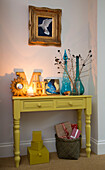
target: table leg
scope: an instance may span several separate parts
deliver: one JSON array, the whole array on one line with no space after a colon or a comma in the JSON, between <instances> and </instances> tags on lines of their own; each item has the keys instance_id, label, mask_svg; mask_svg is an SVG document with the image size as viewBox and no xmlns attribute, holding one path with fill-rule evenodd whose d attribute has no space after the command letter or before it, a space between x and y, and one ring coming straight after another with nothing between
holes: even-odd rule
<instances>
[{"instance_id":1,"label":"table leg","mask_svg":"<svg viewBox=\"0 0 105 170\"><path fill-rule=\"evenodd\" d=\"M77 120L78 124L78 127L81 132L82 130L82 121L81 120L82 110L80 110L82 109L78 110L78 122Z\"/></svg>"},{"instance_id":2,"label":"table leg","mask_svg":"<svg viewBox=\"0 0 105 170\"><path fill-rule=\"evenodd\" d=\"M91 148L89 147L91 147L90 140L91 127L90 124L90 116L86 115L86 124L85 128L86 134L86 149L87 157L90 157Z\"/></svg>"},{"instance_id":3,"label":"table leg","mask_svg":"<svg viewBox=\"0 0 105 170\"><path fill-rule=\"evenodd\" d=\"M20 157L20 119L16 120L18 119L14 119L14 150L15 158L15 162L17 169L19 167Z\"/></svg>"},{"instance_id":4,"label":"table leg","mask_svg":"<svg viewBox=\"0 0 105 170\"><path fill-rule=\"evenodd\" d=\"M87 107L85 111L85 118L86 126L85 124L86 138L86 149L87 157L90 157L91 147L90 141L91 131L91 127L90 122L91 124L91 117L90 119L91 113L91 99L89 99L91 98L87 99Z\"/></svg>"},{"instance_id":5,"label":"table leg","mask_svg":"<svg viewBox=\"0 0 105 170\"><path fill-rule=\"evenodd\" d=\"M82 113L82 109L79 109L78 112L78 117L77 115L78 120L77 121L79 130L81 131L81 136L82 134L82 123L81 119ZM81 147L82 145L82 137L81 139Z\"/></svg>"}]
</instances>

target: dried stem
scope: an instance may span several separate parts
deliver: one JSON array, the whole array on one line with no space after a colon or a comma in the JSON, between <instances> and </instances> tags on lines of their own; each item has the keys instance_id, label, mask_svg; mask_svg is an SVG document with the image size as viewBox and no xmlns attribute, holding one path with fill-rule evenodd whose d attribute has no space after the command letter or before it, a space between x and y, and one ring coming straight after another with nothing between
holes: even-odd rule
<instances>
[{"instance_id":1,"label":"dried stem","mask_svg":"<svg viewBox=\"0 0 105 170\"><path fill-rule=\"evenodd\" d=\"M75 69L74 64L74 58L76 58L75 55L71 55L70 50L71 49L68 49L69 57L68 59L70 62L68 66L69 68L68 70L70 71L67 71L64 65L63 57L59 49L58 51L59 53L61 58L60 60L58 59L54 60L58 63L55 63L56 66L57 64L61 67L58 67L58 69L63 68L63 69L66 73L71 83L71 84L76 91L77 93L78 91L76 87L76 83L74 83L75 79L75 77L76 73L74 67ZM92 56L91 51L91 49L88 53L87 57L84 59L82 58L80 54L79 55L80 60L79 67L80 67L79 72L79 77L77 78L77 82L80 77L81 73L85 73L91 69L91 68L82 72L82 71L84 67L85 66L90 64L93 60L90 60ZM90 76L88 75L85 75L81 76L81 78L83 77Z\"/></svg>"},{"instance_id":2,"label":"dried stem","mask_svg":"<svg viewBox=\"0 0 105 170\"><path fill-rule=\"evenodd\" d=\"M82 75L84 72L87 72L93 68L91 68L89 69L81 72Z\"/></svg>"},{"instance_id":3,"label":"dried stem","mask_svg":"<svg viewBox=\"0 0 105 170\"><path fill-rule=\"evenodd\" d=\"M88 76L90 75L88 74L80 77L81 78Z\"/></svg>"}]
</instances>

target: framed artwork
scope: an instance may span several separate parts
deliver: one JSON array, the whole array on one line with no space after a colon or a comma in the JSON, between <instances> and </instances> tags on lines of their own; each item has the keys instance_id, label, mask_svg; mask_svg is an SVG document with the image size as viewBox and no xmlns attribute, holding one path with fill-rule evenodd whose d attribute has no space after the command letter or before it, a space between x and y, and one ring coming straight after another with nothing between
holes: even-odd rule
<instances>
[{"instance_id":1,"label":"framed artwork","mask_svg":"<svg viewBox=\"0 0 105 170\"><path fill-rule=\"evenodd\" d=\"M47 45L61 46L61 18L62 10L60 9L52 9L44 7L39 7L29 6L29 45L44 45L49 46Z\"/></svg>"},{"instance_id":2,"label":"framed artwork","mask_svg":"<svg viewBox=\"0 0 105 170\"><path fill-rule=\"evenodd\" d=\"M46 94L57 94L55 95L60 94L60 88L59 79L44 79L45 83L46 82L45 86Z\"/></svg>"}]
</instances>

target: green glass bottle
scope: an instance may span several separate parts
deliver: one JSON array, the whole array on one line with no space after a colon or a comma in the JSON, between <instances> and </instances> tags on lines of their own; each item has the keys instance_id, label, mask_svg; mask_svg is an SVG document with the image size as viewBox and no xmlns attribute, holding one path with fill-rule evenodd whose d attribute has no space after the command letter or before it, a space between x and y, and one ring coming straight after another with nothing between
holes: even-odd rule
<instances>
[{"instance_id":1,"label":"green glass bottle","mask_svg":"<svg viewBox=\"0 0 105 170\"><path fill-rule=\"evenodd\" d=\"M67 74L68 73L67 64L68 57L66 51L65 49L63 58L64 62L64 70L63 75L62 84L61 93L64 94L64 92L70 91L71 93L71 83ZM65 72L65 70L66 70L66 71Z\"/></svg>"},{"instance_id":2,"label":"green glass bottle","mask_svg":"<svg viewBox=\"0 0 105 170\"><path fill-rule=\"evenodd\" d=\"M76 76L73 87L73 95L82 95L84 92L84 87L81 81L79 74L79 56L76 56Z\"/></svg>"}]
</instances>

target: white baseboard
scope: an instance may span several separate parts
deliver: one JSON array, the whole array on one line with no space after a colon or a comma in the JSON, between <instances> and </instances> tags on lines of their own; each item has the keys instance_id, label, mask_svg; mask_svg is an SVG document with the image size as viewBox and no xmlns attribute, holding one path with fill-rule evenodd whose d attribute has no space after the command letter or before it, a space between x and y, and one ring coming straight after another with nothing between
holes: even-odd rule
<instances>
[{"instance_id":1,"label":"white baseboard","mask_svg":"<svg viewBox=\"0 0 105 170\"><path fill-rule=\"evenodd\" d=\"M0 157L12 157L13 155L13 143L11 142L9 143L0 143Z\"/></svg>"},{"instance_id":2,"label":"white baseboard","mask_svg":"<svg viewBox=\"0 0 105 170\"><path fill-rule=\"evenodd\" d=\"M0 157L10 157L14 156L13 151L13 143L11 142L9 143L0 143ZM55 142L55 138L49 138L51 139L47 139L43 141L43 143L49 151L50 152L56 152ZM21 142L20 143L20 155L27 155L27 147L31 146L31 141L23 141Z\"/></svg>"},{"instance_id":3,"label":"white baseboard","mask_svg":"<svg viewBox=\"0 0 105 170\"><path fill-rule=\"evenodd\" d=\"M98 141L95 139L91 137L91 148L92 152L93 152L97 154L97 150L98 146L97 148L98 144Z\"/></svg>"},{"instance_id":4,"label":"white baseboard","mask_svg":"<svg viewBox=\"0 0 105 170\"><path fill-rule=\"evenodd\" d=\"M105 140L101 140L99 141L93 138L91 138L91 147L92 151L98 155L100 155L105 154ZM11 142L9 143L0 143L0 157L10 157L14 156L13 151L13 143ZM56 138L50 138L43 141L43 142L46 147L49 151L50 152L56 152L55 139ZM21 142L20 143L20 155L27 155L27 147L31 146L31 141L23 141ZM86 139L83 135L82 140L82 148L85 148L86 146Z\"/></svg>"},{"instance_id":5,"label":"white baseboard","mask_svg":"<svg viewBox=\"0 0 105 170\"><path fill-rule=\"evenodd\" d=\"M0 157L10 157L14 156L13 151L13 143L12 142L10 143L1 143L0 146ZM50 152L56 152L55 139L56 138L51 138L44 140L43 143L49 151ZM27 147L31 146L31 141L29 140L27 141L21 141L20 144L20 155L27 155ZM86 138L82 138L82 148L85 148L85 143L86 145L85 139Z\"/></svg>"},{"instance_id":6,"label":"white baseboard","mask_svg":"<svg viewBox=\"0 0 105 170\"><path fill-rule=\"evenodd\" d=\"M86 139L83 135L82 138L82 148L86 148Z\"/></svg>"},{"instance_id":7,"label":"white baseboard","mask_svg":"<svg viewBox=\"0 0 105 170\"><path fill-rule=\"evenodd\" d=\"M92 151L98 155L102 155L105 154L105 140L99 140L99 141L93 138L91 138L91 145Z\"/></svg>"}]
</instances>

